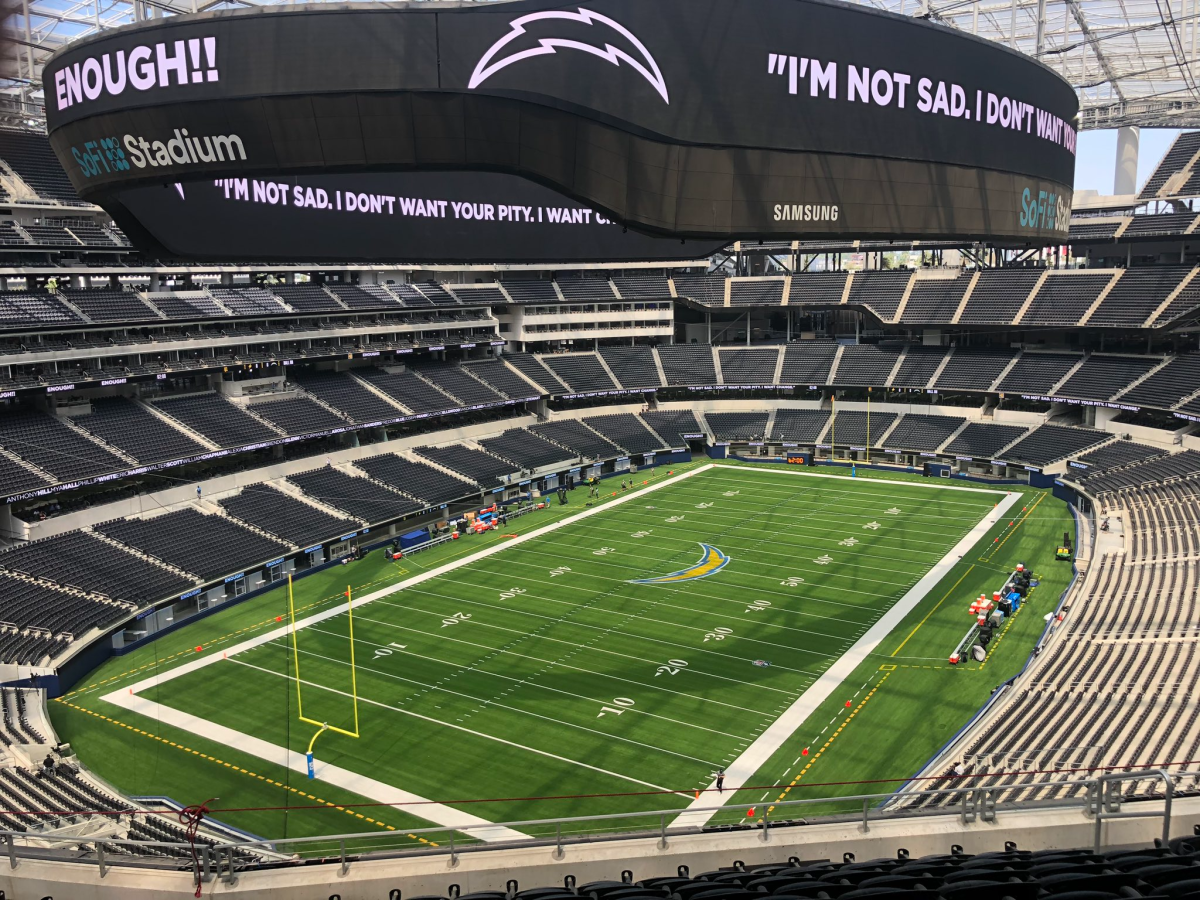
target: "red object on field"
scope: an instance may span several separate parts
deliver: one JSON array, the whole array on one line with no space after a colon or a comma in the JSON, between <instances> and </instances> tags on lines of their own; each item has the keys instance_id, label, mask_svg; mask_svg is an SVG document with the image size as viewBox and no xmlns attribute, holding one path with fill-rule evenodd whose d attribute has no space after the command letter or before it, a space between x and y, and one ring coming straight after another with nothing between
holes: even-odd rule
<instances>
[{"instance_id":1,"label":"red object on field","mask_svg":"<svg viewBox=\"0 0 1200 900\"><path fill-rule=\"evenodd\" d=\"M802 751L801 756L807 756L809 752L809 748L805 747Z\"/></svg>"},{"instance_id":2,"label":"red object on field","mask_svg":"<svg viewBox=\"0 0 1200 900\"><path fill-rule=\"evenodd\" d=\"M746 816L752 819L755 815L755 809L756 808L752 807L747 810Z\"/></svg>"},{"instance_id":3,"label":"red object on field","mask_svg":"<svg viewBox=\"0 0 1200 900\"><path fill-rule=\"evenodd\" d=\"M282 616L276 616L275 619L276 622L281 622L282 620Z\"/></svg>"},{"instance_id":4,"label":"red object on field","mask_svg":"<svg viewBox=\"0 0 1200 900\"><path fill-rule=\"evenodd\" d=\"M399 552L397 552L391 555L393 560L398 560L402 558L403 554Z\"/></svg>"},{"instance_id":5,"label":"red object on field","mask_svg":"<svg viewBox=\"0 0 1200 900\"><path fill-rule=\"evenodd\" d=\"M459 536L458 532L453 532L451 536L451 540L456 540L460 537Z\"/></svg>"},{"instance_id":6,"label":"red object on field","mask_svg":"<svg viewBox=\"0 0 1200 900\"><path fill-rule=\"evenodd\" d=\"M848 709L851 705L852 701L846 701L845 705Z\"/></svg>"},{"instance_id":7,"label":"red object on field","mask_svg":"<svg viewBox=\"0 0 1200 900\"><path fill-rule=\"evenodd\" d=\"M195 648L195 652L202 652L202 646L196 646Z\"/></svg>"},{"instance_id":8,"label":"red object on field","mask_svg":"<svg viewBox=\"0 0 1200 900\"><path fill-rule=\"evenodd\" d=\"M956 653L950 656L948 660L951 665L957 665L960 659L959 655Z\"/></svg>"},{"instance_id":9,"label":"red object on field","mask_svg":"<svg viewBox=\"0 0 1200 900\"><path fill-rule=\"evenodd\" d=\"M700 799L700 791L696 789L695 794L695 799Z\"/></svg>"},{"instance_id":10,"label":"red object on field","mask_svg":"<svg viewBox=\"0 0 1200 900\"><path fill-rule=\"evenodd\" d=\"M509 539L516 538L519 536L516 534L505 534L507 535L502 535L501 537Z\"/></svg>"},{"instance_id":11,"label":"red object on field","mask_svg":"<svg viewBox=\"0 0 1200 900\"><path fill-rule=\"evenodd\" d=\"M648 480L644 480L643 483L643 485L647 485L648 484Z\"/></svg>"}]
</instances>

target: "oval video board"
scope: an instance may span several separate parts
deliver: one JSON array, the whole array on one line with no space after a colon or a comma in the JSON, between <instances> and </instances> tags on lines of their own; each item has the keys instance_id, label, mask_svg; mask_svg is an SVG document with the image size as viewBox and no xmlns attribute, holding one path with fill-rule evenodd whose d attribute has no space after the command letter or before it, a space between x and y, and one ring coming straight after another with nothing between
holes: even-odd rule
<instances>
[{"instance_id":1,"label":"oval video board","mask_svg":"<svg viewBox=\"0 0 1200 900\"><path fill-rule=\"evenodd\" d=\"M492 3L309 6L182 16L105 33L59 52L44 69L51 141L83 197L106 205L130 187L205 179L443 170L505 173L543 185L623 225L649 234L715 240L845 235L864 238L972 238L1043 244L1066 236L1074 169L1077 99L1071 87L1046 67L1009 49L936 25L855 6L807 0L597 0L581 6L516 0Z\"/></svg>"}]
</instances>

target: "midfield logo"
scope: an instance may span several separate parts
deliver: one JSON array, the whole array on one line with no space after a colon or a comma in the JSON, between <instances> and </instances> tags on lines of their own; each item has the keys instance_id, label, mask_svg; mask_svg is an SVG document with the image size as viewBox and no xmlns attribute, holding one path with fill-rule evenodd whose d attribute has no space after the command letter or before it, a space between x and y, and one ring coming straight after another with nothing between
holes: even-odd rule
<instances>
[{"instance_id":1,"label":"midfield logo","mask_svg":"<svg viewBox=\"0 0 1200 900\"><path fill-rule=\"evenodd\" d=\"M468 84L468 89L475 89L498 71L515 63L538 56L555 54L559 48L583 51L619 66L622 62L636 70L655 90L665 103L669 104L668 89L658 65L643 43L631 32L613 19L581 7L575 12L552 10L533 13L515 19L510 23L511 31L493 44L477 63ZM561 36L536 38L527 33L529 27L547 21L557 21L561 33L575 33L584 40Z\"/></svg>"}]
</instances>

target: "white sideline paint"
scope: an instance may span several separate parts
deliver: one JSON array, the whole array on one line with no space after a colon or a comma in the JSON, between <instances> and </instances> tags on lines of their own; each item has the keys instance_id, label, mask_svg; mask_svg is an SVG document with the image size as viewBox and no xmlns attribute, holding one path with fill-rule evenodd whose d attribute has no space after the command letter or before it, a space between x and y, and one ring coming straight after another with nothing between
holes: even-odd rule
<instances>
[{"instance_id":1,"label":"white sideline paint","mask_svg":"<svg viewBox=\"0 0 1200 900\"><path fill-rule=\"evenodd\" d=\"M377 802L393 804L424 804L403 811L440 825L464 832L485 842L516 841L530 839L528 835L442 804L432 803L420 796L334 765L315 762L317 778L323 783L345 789ZM114 692L102 699L126 709L207 738L235 750L278 764L286 757L285 765L293 771L307 775L307 762L305 754L299 753L167 706L127 693Z\"/></svg>"},{"instance_id":2,"label":"white sideline paint","mask_svg":"<svg viewBox=\"0 0 1200 900\"><path fill-rule=\"evenodd\" d=\"M307 761L304 755L139 696L141 692L220 662L226 658L289 635L291 628L285 625L230 647L218 658L214 652L164 672L158 673L101 697L103 701L204 737L270 762L278 763L286 757L286 766L307 775ZM502 827L442 804L433 803L419 796L337 766L323 765L318 768L318 780L344 788L372 800L385 803L422 803L422 807L412 813L437 824L464 831L485 842L492 842L528 839L528 835ZM351 605L355 609L554 531L619 505L643 498L650 493L714 468L710 463L621 497L471 554L356 599ZM296 622L296 628L301 629L341 615L345 608L337 605ZM658 787L614 772L605 773L645 786ZM450 723L439 723L455 729Z\"/></svg>"},{"instance_id":3,"label":"white sideline paint","mask_svg":"<svg viewBox=\"0 0 1200 900\"><path fill-rule=\"evenodd\" d=\"M705 793L672 821L672 827L701 827L768 761L834 691L878 646L987 532L1023 495L1009 493L976 526L937 563L850 648L831 666L725 769L724 792L713 798L716 789L715 778L709 785ZM980 491L959 486L958 490ZM839 477L813 475L809 477ZM986 493L1001 493L997 491L982 491Z\"/></svg>"}]
</instances>

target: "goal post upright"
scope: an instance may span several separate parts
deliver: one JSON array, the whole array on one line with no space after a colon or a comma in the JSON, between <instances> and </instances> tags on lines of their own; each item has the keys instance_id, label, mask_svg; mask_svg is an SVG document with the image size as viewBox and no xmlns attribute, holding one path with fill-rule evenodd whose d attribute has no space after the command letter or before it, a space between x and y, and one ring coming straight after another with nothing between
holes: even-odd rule
<instances>
[{"instance_id":1,"label":"goal post upright","mask_svg":"<svg viewBox=\"0 0 1200 900\"><path fill-rule=\"evenodd\" d=\"M347 602L348 627L350 646L351 693L353 716L353 730L340 727L305 716L303 711L302 692L302 684L299 666L299 657L292 575L289 571L287 592L290 629L291 633L294 675L297 697L297 714L300 722L315 726L319 729L310 740L306 754L309 779L315 778L313 748L318 738L328 730L355 739L360 738L355 648L354 644L352 588L348 584L345 594Z\"/></svg>"}]
</instances>

